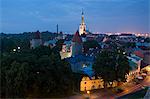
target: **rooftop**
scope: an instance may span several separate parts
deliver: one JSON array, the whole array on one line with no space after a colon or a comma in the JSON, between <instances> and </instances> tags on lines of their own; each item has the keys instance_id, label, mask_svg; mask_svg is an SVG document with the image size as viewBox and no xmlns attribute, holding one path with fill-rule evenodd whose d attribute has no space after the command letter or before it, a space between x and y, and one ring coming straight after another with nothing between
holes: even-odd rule
<instances>
[{"instance_id":1,"label":"rooftop","mask_svg":"<svg viewBox=\"0 0 150 99\"><path fill-rule=\"evenodd\" d=\"M79 31L76 31L76 32L73 37L72 42L82 43L82 40L80 34L79 36Z\"/></svg>"}]
</instances>

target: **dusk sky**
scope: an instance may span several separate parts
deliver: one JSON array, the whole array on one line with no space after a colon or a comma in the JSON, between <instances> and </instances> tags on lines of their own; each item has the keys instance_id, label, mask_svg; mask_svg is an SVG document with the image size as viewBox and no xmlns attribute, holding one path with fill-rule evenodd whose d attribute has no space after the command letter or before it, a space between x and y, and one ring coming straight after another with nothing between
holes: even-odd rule
<instances>
[{"instance_id":1,"label":"dusk sky","mask_svg":"<svg viewBox=\"0 0 150 99\"><path fill-rule=\"evenodd\" d=\"M16 33L32 31L40 30L41 31L50 31L55 32L56 30L56 24L59 24L59 30L69 33L73 33L77 30L79 25L81 21L81 12L83 7L85 18L85 22L90 31L97 32L150 32L149 22L150 11L149 13L150 0L0 0L1 2L1 13L0 32L9 33Z\"/></svg>"}]
</instances>

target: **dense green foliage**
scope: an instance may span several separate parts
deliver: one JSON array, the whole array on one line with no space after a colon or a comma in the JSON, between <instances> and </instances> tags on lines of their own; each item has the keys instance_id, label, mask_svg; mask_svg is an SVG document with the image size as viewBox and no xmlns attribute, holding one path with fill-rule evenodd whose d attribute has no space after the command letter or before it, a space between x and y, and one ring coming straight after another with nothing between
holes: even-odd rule
<instances>
[{"instance_id":1,"label":"dense green foliage","mask_svg":"<svg viewBox=\"0 0 150 99\"><path fill-rule=\"evenodd\" d=\"M0 51L3 52L8 52L12 51L12 50L17 48L18 46L21 47L21 50L25 50L30 48L30 40L34 38L35 34L35 32L23 32L25 33L17 34L7 34L1 33L0 36L0 42L1 40L0 45ZM45 41L49 41L47 40L53 39L58 36L58 34L49 32L47 31L43 32L41 32L41 37L43 41L43 42Z\"/></svg>"},{"instance_id":2,"label":"dense green foliage","mask_svg":"<svg viewBox=\"0 0 150 99\"><path fill-rule=\"evenodd\" d=\"M60 55L56 53L53 52L53 50L47 47L42 46L35 49L18 52L10 53L7 55L2 55L1 60L1 71L0 75L1 83L1 97L13 98L22 97L45 97L45 98L63 95L67 95L71 93L72 93L72 80L73 82L72 73L69 63L65 61L60 59Z\"/></svg>"},{"instance_id":3,"label":"dense green foliage","mask_svg":"<svg viewBox=\"0 0 150 99\"><path fill-rule=\"evenodd\" d=\"M54 46L53 50L58 53L62 50L62 46L64 42L64 41L65 40L61 39L56 42L56 46Z\"/></svg>"},{"instance_id":4,"label":"dense green foliage","mask_svg":"<svg viewBox=\"0 0 150 99\"><path fill-rule=\"evenodd\" d=\"M126 79L125 75L129 73L129 67L128 60L124 54L123 56L123 51L119 48L116 47L114 43L113 45L114 45L113 49L110 50L106 49L102 51L102 52L97 55L96 60L94 63L93 68L95 70L96 76L102 77L102 78L104 81L104 87L106 83L109 83L115 81L126 81Z\"/></svg>"}]
</instances>

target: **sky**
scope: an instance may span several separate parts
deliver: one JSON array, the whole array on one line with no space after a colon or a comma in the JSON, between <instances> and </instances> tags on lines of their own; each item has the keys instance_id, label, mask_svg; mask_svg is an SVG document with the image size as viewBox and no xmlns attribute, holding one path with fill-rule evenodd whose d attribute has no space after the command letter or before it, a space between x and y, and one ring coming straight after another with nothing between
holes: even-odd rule
<instances>
[{"instance_id":1,"label":"sky","mask_svg":"<svg viewBox=\"0 0 150 99\"><path fill-rule=\"evenodd\" d=\"M0 32L9 33L17 33L35 31L39 30L40 31L47 31L56 32L56 26L58 23L59 29L59 31L63 31L65 33L73 33L78 29L79 25L81 22L81 13L82 9L84 10L85 22L89 30L89 31L94 32L150 32L150 25L149 27L150 19L149 21L150 13L150 0L0 0Z\"/></svg>"}]
</instances>

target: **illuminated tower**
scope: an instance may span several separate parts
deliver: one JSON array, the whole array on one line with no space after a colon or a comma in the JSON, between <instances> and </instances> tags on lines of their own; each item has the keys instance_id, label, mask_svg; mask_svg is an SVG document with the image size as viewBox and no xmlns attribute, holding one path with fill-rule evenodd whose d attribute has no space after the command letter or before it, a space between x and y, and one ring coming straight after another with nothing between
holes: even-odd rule
<instances>
[{"instance_id":1,"label":"illuminated tower","mask_svg":"<svg viewBox=\"0 0 150 99\"><path fill-rule=\"evenodd\" d=\"M84 14L82 9L82 14L81 23L79 27L79 33L80 35L84 33L86 29L86 25L84 21Z\"/></svg>"}]
</instances>

